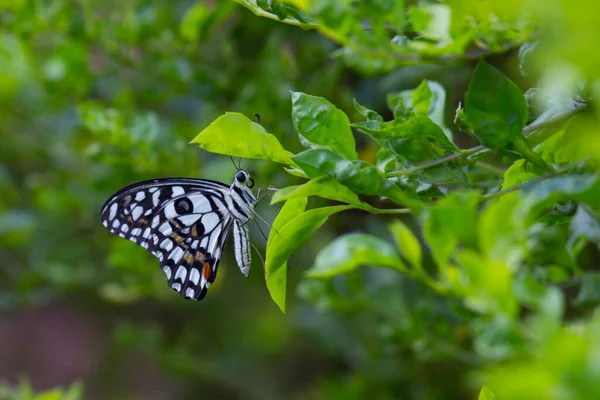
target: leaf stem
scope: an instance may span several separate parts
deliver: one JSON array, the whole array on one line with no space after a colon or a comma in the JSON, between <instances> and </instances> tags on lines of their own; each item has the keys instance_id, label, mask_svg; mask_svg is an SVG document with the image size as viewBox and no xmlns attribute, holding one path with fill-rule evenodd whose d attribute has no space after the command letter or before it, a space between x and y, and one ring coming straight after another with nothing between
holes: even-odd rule
<instances>
[{"instance_id":1,"label":"leaf stem","mask_svg":"<svg viewBox=\"0 0 600 400\"><path fill-rule=\"evenodd\" d=\"M505 195L519 190L527 186L532 184L532 182L539 182L550 178L568 171L569 170L578 165L583 161L579 161L559 168L553 173L548 173L535 178L529 180L520 184L515 185L503 190L493 193L482 196L481 200L485 201Z\"/></svg>"},{"instance_id":2,"label":"leaf stem","mask_svg":"<svg viewBox=\"0 0 600 400\"><path fill-rule=\"evenodd\" d=\"M467 158L472 155L476 156L478 158L496 149L485 148L482 144L468 149L462 150L458 153L455 153L439 159L425 162L416 166L396 171L392 171L385 174L386 177L391 177L409 175L422 170L443 164L461 158ZM539 129L567 119L586 107L588 104L581 102L577 102L572 109L562 114L558 115L553 118L537 123L533 123L523 128L522 131L525 138L527 138Z\"/></svg>"},{"instance_id":3,"label":"leaf stem","mask_svg":"<svg viewBox=\"0 0 600 400\"><path fill-rule=\"evenodd\" d=\"M382 209L374 208L371 210L367 210L370 212L374 214L394 214L398 215L403 214L409 214L411 213L411 209L407 208L395 209Z\"/></svg>"}]
</instances>

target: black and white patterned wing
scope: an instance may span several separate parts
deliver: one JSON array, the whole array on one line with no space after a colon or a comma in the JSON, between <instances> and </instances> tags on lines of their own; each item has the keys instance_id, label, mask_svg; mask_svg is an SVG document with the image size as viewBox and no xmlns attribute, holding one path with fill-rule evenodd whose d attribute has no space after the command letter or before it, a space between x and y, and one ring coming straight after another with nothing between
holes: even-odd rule
<instances>
[{"instance_id":1,"label":"black and white patterned wing","mask_svg":"<svg viewBox=\"0 0 600 400\"><path fill-rule=\"evenodd\" d=\"M204 180L180 178L171 178L141 182L124 188L111 197L102 208L102 222L111 232L136 243L144 248L159 259L161 267L167 276L169 286L178 292L182 297L200 300L205 296L209 286L215 280L218 266L232 223L232 219L227 207L225 198L228 194L228 186L218 182Z\"/></svg>"}]
</instances>

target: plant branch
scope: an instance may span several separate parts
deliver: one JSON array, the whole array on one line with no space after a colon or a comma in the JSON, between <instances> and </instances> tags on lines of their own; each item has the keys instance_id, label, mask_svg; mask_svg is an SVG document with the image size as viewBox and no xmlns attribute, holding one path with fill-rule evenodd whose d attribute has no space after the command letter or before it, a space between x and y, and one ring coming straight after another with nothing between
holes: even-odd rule
<instances>
[{"instance_id":1,"label":"plant branch","mask_svg":"<svg viewBox=\"0 0 600 400\"><path fill-rule=\"evenodd\" d=\"M540 176L536 178L533 178L525 182L521 183L500 191L482 196L482 201L486 201L495 198L500 197L513 192L520 190L533 182L539 182L550 178L555 176L566 172L580 164L583 161L579 161L559 168L553 173L548 173Z\"/></svg>"},{"instance_id":2,"label":"plant branch","mask_svg":"<svg viewBox=\"0 0 600 400\"><path fill-rule=\"evenodd\" d=\"M428 161L418 165L397 171L392 171L385 174L388 177L409 175L419 171L446 163L461 158L467 158L472 155L476 155L478 158L496 149L485 148L482 144L468 149L466 149L439 159ZM587 104L577 102L571 110L547 120L537 123L533 123L523 128L522 132L526 139L539 129L556 123L564 120L574 115L587 106Z\"/></svg>"}]
</instances>

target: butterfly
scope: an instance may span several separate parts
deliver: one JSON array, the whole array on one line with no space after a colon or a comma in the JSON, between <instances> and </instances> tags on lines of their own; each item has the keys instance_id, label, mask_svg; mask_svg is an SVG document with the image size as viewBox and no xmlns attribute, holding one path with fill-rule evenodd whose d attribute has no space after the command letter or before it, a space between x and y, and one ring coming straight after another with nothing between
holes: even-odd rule
<instances>
[{"instance_id":1,"label":"butterfly","mask_svg":"<svg viewBox=\"0 0 600 400\"><path fill-rule=\"evenodd\" d=\"M245 277L249 274L251 263L249 235L247 223L252 220L257 199L252 192L254 181L246 170L241 169L236 173L233 183L229 186L217 181L187 178L167 178L139 182L119 190L106 201L101 210L102 223L112 233L136 243L159 259L161 267L168 279L168 285L186 299L200 300L204 298L210 285L214 282L225 245L233 227L235 259Z\"/></svg>"}]
</instances>

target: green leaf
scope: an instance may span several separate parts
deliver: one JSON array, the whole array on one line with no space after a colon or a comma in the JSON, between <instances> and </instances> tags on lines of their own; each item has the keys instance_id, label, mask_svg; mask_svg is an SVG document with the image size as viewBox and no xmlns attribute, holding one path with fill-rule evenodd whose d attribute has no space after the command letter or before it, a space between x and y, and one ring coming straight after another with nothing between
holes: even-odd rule
<instances>
[{"instance_id":1,"label":"green leaf","mask_svg":"<svg viewBox=\"0 0 600 400\"><path fill-rule=\"evenodd\" d=\"M325 223L329 216L335 213L353 208L353 206L341 206L327 207L301 212L306 203L306 198L290 199L286 204L291 203L282 216L276 219L268 239L265 266L266 278L270 281L267 285L273 299L285 313L285 305L280 302L285 300L285 285L286 279L282 278L281 269L285 269L287 261L294 251L299 247L318 229ZM284 212L283 207L280 215Z\"/></svg>"},{"instance_id":2,"label":"green leaf","mask_svg":"<svg viewBox=\"0 0 600 400\"><path fill-rule=\"evenodd\" d=\"M389 139L412 138L427 138L432 140L444 148L451 151L458 151L457 147L451 142L444 133L441 127L436 124L428 117L414 117L407 121L401 120L396 120L383 123L376 128L372 128L371 124L367 122L361 122L352 124L353 127L371 136L376 140Z\"/></svg>"},{"instance_id":3,"label":"green leaf","mask_svg":"<svg viewBox=\"0 0 600 400\"><path fill-rule=\"evenodd\" d=\"M350 122L345 113L337 108L324 98L305 94L300 92L292 92L292 118L295 128L301 137L307 140L309 143L328 147L345 157L345 158L353 160L358 158L355 146L355 141L350 126Z\"/></svg>"},{"instance_id":4,"label":"green leaf","mask_svg":"<svg viewBox=\"0 0 600 400\"><path fill-rule=\"evenodd\" d=\"M582 306L583 305L595 305L600 303L600 273L596 272L585 272L582 278L580 291L575 299L575 304Z\"/></svg>"},{"instance_id":5,"label":"green leaf","mask_svg":"<svg viewBox=\"0 0 600 400\"><path fill-rule=\"evenodd\" d=\"M546 163L542 158L531 149L522 134L522 130L528 118L528 109L526 100L520 89L503 74L480 58L469 86L465 99L465 116L472 133L477 137L484 146L494 149L499 148L506 148L511 142L525 159L542 168L552 172L553 168Z\"/></svg>"},{"instance_id":6,"label":"green leaf","mask_svg":"<svg viewBox=\"0 0 600 400\"><path fill-rule=\"evenodd\" d=\"M503 177L503 181L501 189L505 189L528 181L539 176L535 171L531 164L526 162L523 158L514 162L504 173Z\"/></svg>"},{"instance_id":7,"label":"green leaf","mask_svg":"<svg viewBox=\"0 0 600 400\"><path fill-rule=\"evenodd\" d=\"M588 204L595 208L600 207L600 181L596 175L573 175L569 176L557 176L541 182L535 182L524 188L521 192L522 200L517 211L516 219L527 225L528 225L543 211L557 203L569 200L580 201Z\"/></svg>"},{"instance_id":8,"label":"green leaf","mask_svg":"<svg viewBox=\"0 0 600 400\"><path fill-rule=\"evenodd\" d=\"M353 104L358 113L365 117L366 120L372 122L376 124L384 122L384 121L383 117L374 111L367 108L359 104L356 99L353 99Z\"/></svg>"},{"instance_id":9,"label":"green leaf","mask_svg":"<svg viewBox=\"0 0 600 400\"><path fill-rule=\"evenodd\" d=\"M402 256L418 271L423 272L422 261L422 256L421 245L410 229L399 220L396 220L388 226L393 236Z\"/></svg>"},{"instance_id":10,"label":"green leaf","mask_svg":"<svg viewBox=\"0 0 600 400\"><path fill-rule=\"evenodd\" d=\"M272 299L284 314L286 313L286 305L287 283L287 260L281 267L277 269L273 272L265 277L267 289L268 289Z\"/></svg>"},{"instance_id":11,"label":"green leaf","mask_svg":"<svg viewBox=\"0 0 600 400\"><path fill-rule=\"evenodd\" d=\"M451 41L450 30L450 25L451 9L448 5L442 4L432 4L430 5L422 5L418 7L411 7L409 11L409 15L414 31L418 32L423 37L430 40L439 41Z\"/></svg>"},{"instance_id":12,"label":"green leaf","mask_svg":"<svg viewBox=\"0 0 600 400\"><path fill-rule=\"evenodd\" d=\"M286 309L287 270L287 260L280 267L271 273L265 268L265 278L267 287L273 300L284 314ZM267 255L273 241L274 235L295 217L304 212L307 202L307 197L300 197L287 201L284 205L273 223L271 232L267 241Z\"/></svg>"},{"instance_id":13,"label":"green leaf","mask_svg":"<svg viewBox=\"0 0 600 400\"><path fill-rule=\"evenodd\" d=\"M308 276L314 278L329 278L333 276L352 271L362 265L368 265L376 267L386 267L406 272L406 268L398 256L393 246L386 242L374 236L365 234L348 234L338 238L331 243L318 254L314 264L307 272Z\"/></svg>"},{"instance_id":14,"label":"green leaf","mask_svg":"<svg viewBox=\"0 0 600 400\"><path fill-rule=\"evenodd\" d=\"M236 157L268 159L275 162L290 165L294 165L290 158L294 155L283 148L275 136L266 132L264 128L241 114L228 112L218 118L214 121L190 142L199 144L201 148L214 153L227 155Z\"/></svg>"},{"instance_id":15,"label":"green leaf","mask_svg":"<svg viewBox=\"0 0 600 400\"><path fill-rule=\"evenodd\" d=\"M331 177L322 177L310 181L303 185L290 186L277 191L272 199L271 204L299 197L306 197L315 195L325 198L350 204L369 212L375 212L378 210L368 204L361 201L358 196L347 187L341 184Z\"/></svg>"},{"instance_id":16,"label":"green leaf","mask_svg":"<svg viewBox=\"0 0 600 400\"><path fill-rule=\"evenodd\" d=\"M418 208L422 204L417 200L411 198L394 184L386 179L376 167L366 162L360 160L350 161L328 149L312 149L299 153L293 157L294 162L305 171L310 178L314 179L325 176L329 176L334 178L343 185L347 187L356 193L368 195L384 196L401 205Z\"/></svg>"},{"instance_id":17,"label":"green leaf","mask_svg":"<svg viewBox=\"0 0 600 400\"><path fill-rule=\"evenodd\" d=\"M478 400L496 400L496 397L493 393L487 386L483 386L481 390L479 395Z\"/></svg>"},{"instance_id":18,"label":"green leaf","mask_svg":"<svg viewBox=\"0 0 600 400\"><path fill-rule=\"evenodd\" d=\"M462 243L468 246L475 247L476 239L476 212L478 203L480 199L480 195L476 192L466 191L468 192L455 192L441 199L436 203L425 209L421 216L423 223L423 235L431 250L435 260L440 268L445 268L457 245Z\"/></svg>"},{"instance_id":19,"label":"green leaf","mask_svg":"<svg viewBox=\"0 0 600 400\"><path fill-rule=\"evenodd\" d=\"M419 115L428 116L429 112L432 95L429 85L427 80L423 80L419 86L413 91L412 96L412 105L417 113Z\"/></svg>"},{"instance_id":20,"label":"green leaf","mask_svg":"<svg viewBox=\"0 0 600 400\"><path fill-rule=\"evenodd\" d=\"M528 110L526 101L520 89L503 74L482 59L480 59L469 85L465 100L465 112L468 124L483 145L489 148L504 148L516 138L522 137L522 130L528 118Z\"/></svg>"}]
</instances>

